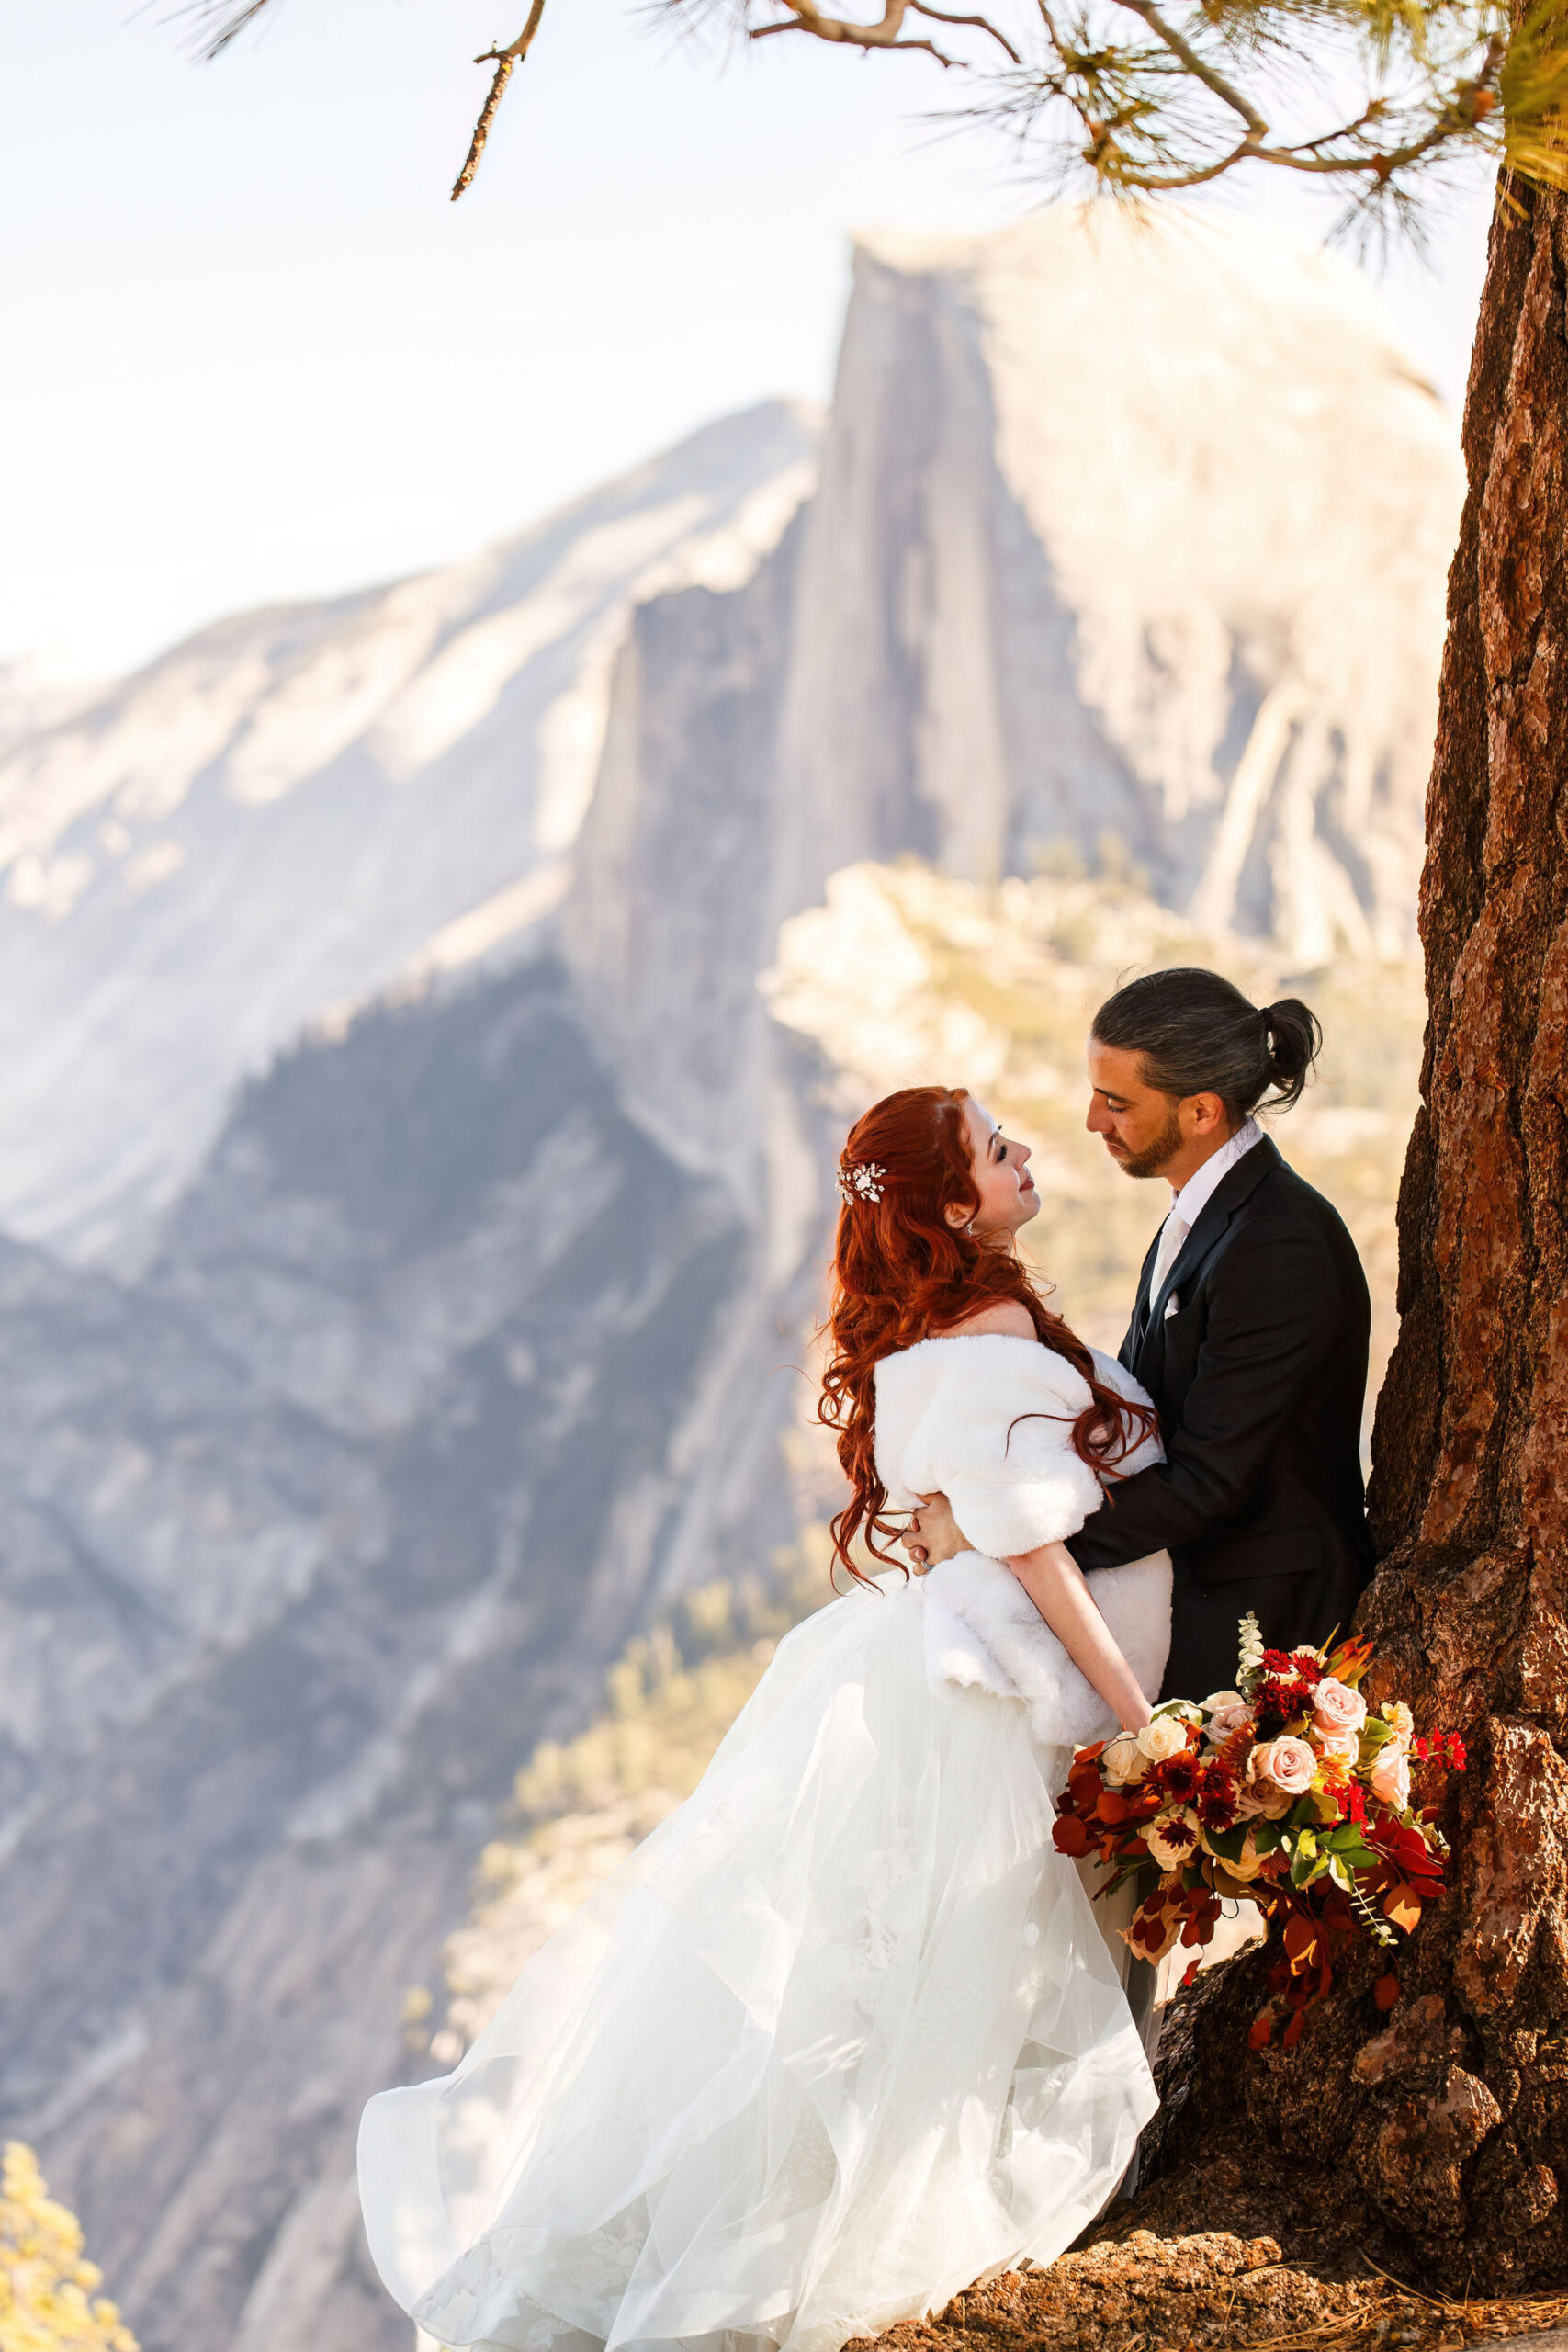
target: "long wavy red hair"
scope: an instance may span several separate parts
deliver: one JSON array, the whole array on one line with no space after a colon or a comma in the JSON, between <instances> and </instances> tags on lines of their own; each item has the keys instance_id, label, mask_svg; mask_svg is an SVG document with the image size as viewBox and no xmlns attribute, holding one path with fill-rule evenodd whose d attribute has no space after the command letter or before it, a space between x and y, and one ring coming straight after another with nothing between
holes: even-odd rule
<instances>
[{"instance_id":1,"label":"long wavy red hair","mask_svg":"<svg viewBox=\"0 0 1568 2352\"><path fill-rule=\"evenodd\" d=\"M1121 1475L1117 1465L1157 1420L1150 1408L1130 1402L1099 1378L1089 1349L1043 1303L1021 1261L1005 1243L953 1227L945 1211L957 1204L969 1219L980 1206L964 1113L967 1090L925 1087L902 1090L877 1102L851 1128L840 1170L874 1170L880 1198L846 1197L838 1223L828 1329L832 1351L818 1408L819 1419L837 1432L838 1456L853 1492L831 1524L836 1557L858 1581L866 1581L850 1553L857 1533L875 1559L900 1566L881 1544L897 1532L884 1516L888 1498L874 1460L874 1366L879 1359L951 1329L987 1306L1009 1299L1026 1308L1041 1343L1067 1359L1090 1388L1090 1402L1071 1425L1073 1448L1107 1485Z\"/></svg>"}]
</instances>

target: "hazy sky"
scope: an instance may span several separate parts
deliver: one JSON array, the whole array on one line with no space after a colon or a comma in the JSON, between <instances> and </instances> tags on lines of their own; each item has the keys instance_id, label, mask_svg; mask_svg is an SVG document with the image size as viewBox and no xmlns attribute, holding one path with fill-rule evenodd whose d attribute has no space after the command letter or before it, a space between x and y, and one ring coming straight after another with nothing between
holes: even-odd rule
<instances>
[{"instance_id":1,"label":"hazy sky","mask_svg":"<svg viewBox=\"0 0 1568 2352\"><path fill-rule=\"evenodd\" d=\"M446 198L487 76L468 61L520 23L522 0L284 0L216 66L194 64L177 0L0 0L0 159L7 361L0 394L5 561L0 582L0 658L32 649L94 672L122 668L215 614L270 599L321 594L468 553L713 415L779 391L826 397L846 285L846 233L876 220L969 228L1001 222L1037 200L998 150L974 135L934 137L920 118L943 97L938 71L913 58L863 61L789 38L724 57L679 46L616 0L552 0L532 57L515 79L478 186L456 207ZM1461 390L1480 277L1484 188L1438 220L1433 272L1401 256L1384 282L1400 331L1450 400Z\"/></svg>"}]
</instances>

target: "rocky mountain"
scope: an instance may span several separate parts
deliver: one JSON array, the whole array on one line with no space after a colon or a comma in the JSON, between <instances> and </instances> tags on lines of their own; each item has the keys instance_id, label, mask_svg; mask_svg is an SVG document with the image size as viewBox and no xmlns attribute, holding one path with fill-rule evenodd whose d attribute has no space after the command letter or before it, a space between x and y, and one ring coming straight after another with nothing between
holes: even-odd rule
<instances>
[{"instance_id":1,"label":"rocky mountain","mask_svg":"<svg viewBox=\"0 0 1568 2352\"><path fill-rule=\"evenodd\" d=\"M472 565L324 605L223 622L84 708L24 730L0 761L0 2128L28 2139L80 2213L147 2351L361 2352L407 2342L360 2256L350 2151L361 2100L403 2064L402 1993L428 1984L518 1763L592 1715L606 1662L685 1593L757 1573L829 1499L803 1373L835 1127L848 1095L936 1063L994 1089L1055 1164L1052 1266L1075 1312L1109 1318L1145 1236L1129 1187L1103 1200L1071 1150L1077 1035L1094 987L1127 960L1195 953L1336 988L1350 1070L1324 1160L1378 1248L1407 1074L1408 907L1456 466L1443 417L1331 265L1213 224L1149 232L1049 213L989 241L864 244L828 427L781 403L726 422Z\"/></svg>"},{"instance_id":2,"label":"rocky mountain","mask_svg":"<svg viewBox=\"0 0 1568 2352\"><path fill-rule=\"evenodd\" d=\"M237 1087L313 1024L336 1024L366 1000L504 948L515 956L563 894L577 831L593 792L612 672L636 603L689 582L733 589L776 541L814 479L815 418L780 401L721 423L472 562L323 604L276 608L219 622L62 722L28 735L0 760L0 1227L79 1262L144 1264L163 1216L217 1138Z\"/></svg>"},{"instance_id":3,"label":"rocky mountain","mask_svg":"<svg viewBox=\"0 0 1568 2352\"><path fill-rule=\"evenodd\" d=\"M1105 206L1086 216L1064 207L984 240L874 236L861 244L818 492L805 519L794 656L782 751L790 796L805 809L806 878L912 846L951 873L995 880L1068 842L1090 866L1121 857L1143 867L1157 898L1210 926L1275 934L1306 965L1335 951L1395 953L1410 937L1449 561L1461 490L1455 435L1436 397L1379 325L1361 280L1326 255L1233 222L1177 215L1149 225Z\"/></svg>"},{"instance_id":4,"label":"rocky mountain","mask_svg":"<svg viewBox=\"0 0 1568 2352\"><path fill-rule=\"evenodd\" d=\"M795 1521L778 1442L796 1396L733 1308L750 1240L723 1188L682 1170L626 1117L585 1040L558 968L546 963L446 1001L372 1013L339 1046L303 1048L249 1092L146 1279L132 1291L12 1244L2 1267L7 1419L0 1451L9 1840L0 1920L0 2043L7 2114L28 2123L88 2221L146 2346L398 2340L355 2261L351 2152L358 2105L395 2058L397 2000L462 1905L465 1875L525 1747L554 1721L569 1729L610 1656L663 1594L787 1541Z\"/></svg>"}]
</instances>

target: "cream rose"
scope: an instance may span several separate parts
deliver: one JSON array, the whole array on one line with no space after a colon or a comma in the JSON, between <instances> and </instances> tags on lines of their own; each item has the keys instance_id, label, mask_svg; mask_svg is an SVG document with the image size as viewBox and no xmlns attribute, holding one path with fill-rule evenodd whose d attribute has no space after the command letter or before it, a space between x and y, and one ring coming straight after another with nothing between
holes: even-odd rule
<instances>
[{"instance_id":1,"label":"cream rose","mask_svg":"<svg viewBox=\"0 0 1568 2352\"><path fill-rule=\"evenodd\" d=\"M1100 1760L1105 1778L1112 1786L1126 1786L1140 1781L1149 1767L1149 1759L1141 1752L1135 1735L1124 1732L1109 1743Z\"/></svg>"},{"instance_id":2,"label":"cream rose","mask_svg":"<svg viewBox=\"0 0 1568 2352\"><path fill-rule=\"evenodd\" d=\"M1391 1727L1394 1739L1402 1750L1408 1752L1414 1735L1414 1719L1411 1710L1404 1702L1385 1702L1380 1712L1382 1718Z\"/></svg>"},{"instance_id":3,"label":"cream rose","mask_svg":"<svg viewBox=\"0 0 1568 2352\"><path fill-rule=\"evenodd\" d=\"M1359 1736L1352 1731L1326 1733L1317 1729L1314 1724L1313 1735L1314 1743L1319 1754L1326 1759L1337 1759L1353 1768L1359 1757Z\"/></svg>"},{"instance_id":4,"label":"cream rose","mask_svg":"<svg viewBox=\"0 0 1568 2352\"><path fill-rule=\"evenodd\" d=\"M1233 1879L1243 1883L1251 1883L1259 1875L1264 1866L1264 1857L1258 1852L1255 1834L1249 1830L1245 1839L1240 1858L1235 1860L1225 1860L1219 1866Z\"/></svg>"},{"instance_id":5,"label":"cream rose","mask_svg":"<svg viewBox=\"0 0 1568 2352\"><path fill-rule=\"evenodd\" d=\"M1247 1761L1248 1780L1254 1781L1264 1778L1292 1799L1303 1795L1311 1785L1317 1768L1317 1759L1307 1742L1296 1736L1283 1736L1252 1749Z\"/></svg>"},{"instance_id":6,"label":"cream rose","mask_svg":"<svg viewBox=\"0 0 1568 2352\"><path fill-rule=\"evenodd\" d=\"M1153 1860L1162 1871L1169 1871L1184 1865L1199 1849L1197 1815L1189 1807L1163 1814L1143 1828L1142 1835Z\"/></svg>"},{"instance_id":7,"label":"cream rose","mask_svg":"<svg viewBox=\"0 0 1568 2352\"><path fill-rule=\"evenodd\" d=\"M1187 1728L1184 1723L1176 1717L1168 1714L1156 1716L1136 1734L1136 1745L1142 1755L1152 1762L1162 1762L1183 1751L1188 1744Z\"/></svg>"},{"instance_id":8,"label":"cream rose","mask_svg":"<svg viewBox=\"0 0 1568 2352\"><path fill-rule=\"evenodd\" d=\"M1332 1677L1321 1679L1314 1690L1313 1713L1314 1724L1324 1733L1333 1735L1353 1732L1359 1734L1367 1718L1367 1705L1359 1692Z\"/></svg>"},{"instance_id":9,"label":"cream rose","mask_svg":"<svg viewBox=\"0 0 1568 2352\"><path fill-rule=\"evenodd\" d=\"M1407 1810L1410 1802L1411 1785L1408 1760L1404 1751L1395 1741L1390 1741L1381 1748L1369 1775L1372 1793L1383 1804L1398 1811Z\"/></svg>"}]
</instances>

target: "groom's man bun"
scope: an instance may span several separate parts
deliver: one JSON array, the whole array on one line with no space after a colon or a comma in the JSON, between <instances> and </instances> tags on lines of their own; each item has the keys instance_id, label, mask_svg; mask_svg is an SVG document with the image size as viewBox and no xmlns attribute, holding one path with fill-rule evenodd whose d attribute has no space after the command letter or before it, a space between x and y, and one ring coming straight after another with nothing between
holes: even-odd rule
<instances>
[{"instance_id":1,"label":"groom's man bun","mask_svg":"<svg viewBox=\"0 0 1568 2352\"><path fill-rule=\"evenodd\" d=\"M1288 997L1260 1010L1222 975L1201 967L1175 967L1144 975L1117 990L1096 1012L1090 1034L1103 1046L1141 1054L1145 1082L1178 1100L1206 1092L1219 1095L1237 1125L1257 1108L1291 1107L1299 1100L1322 1045L1321 1025L1304 1001Z\"/></svg>"}]
</instances>

